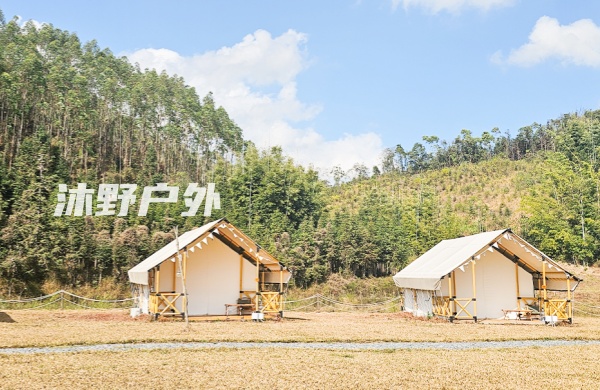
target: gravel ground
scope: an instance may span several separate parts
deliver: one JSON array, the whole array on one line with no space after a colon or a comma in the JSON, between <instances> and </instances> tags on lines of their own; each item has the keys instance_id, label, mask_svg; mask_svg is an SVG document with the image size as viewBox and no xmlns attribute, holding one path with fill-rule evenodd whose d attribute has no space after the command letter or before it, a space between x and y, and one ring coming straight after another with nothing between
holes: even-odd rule
<instances>
[{"instance_id":1,"label":"gravel ground","mask_svg":"<svg viewBox=\"0 0 600 390\"><path fill-rule=\"evenodd\" d=\"M492 349L538 347L573 346L600 345L600 340L522 340L520 341L459 342L384 342L362 343L348 343L338 342L330 343L318 342L312 343L292 342L288 343L266 342L202 342L117 344L80 345L56 347L4 348L0 349L0 355L21 354L41 354L110 351L118 352L136 350L171 349L222 349L265 348L340 350L353 350L357 351L380 350L427 349L458 350L481 349Z\"/></svg>"}]
</instances>

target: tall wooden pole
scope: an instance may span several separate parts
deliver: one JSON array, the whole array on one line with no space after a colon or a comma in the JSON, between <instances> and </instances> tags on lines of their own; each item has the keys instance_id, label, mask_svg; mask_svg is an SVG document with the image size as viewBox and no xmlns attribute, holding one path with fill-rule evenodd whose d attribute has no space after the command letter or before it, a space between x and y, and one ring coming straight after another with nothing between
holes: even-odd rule
<instances>
[{"instance_id":1,"label":"tall wooden pole","mask_svg":"<svg viewBox=\"0 0 600 390\"><path fill-rule=\"evenodd\" d=\"M183 298L182 302L185 322L187 328L189 326L187 302L187 291L185 278L183 272L182 261L182 257L180 253L179 243L178 236L178 226L176 226L175 229L176 242L177 258L178 267L182 282Z\"/></svg>"}]
</instances>

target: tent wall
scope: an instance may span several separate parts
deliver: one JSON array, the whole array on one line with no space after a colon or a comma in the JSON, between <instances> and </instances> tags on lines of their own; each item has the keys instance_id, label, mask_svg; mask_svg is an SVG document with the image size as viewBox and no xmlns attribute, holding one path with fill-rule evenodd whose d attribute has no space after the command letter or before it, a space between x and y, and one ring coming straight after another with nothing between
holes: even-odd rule
<instances>
[{"instance_id":1,"label":"tent wall","mask_svg":"<svg viewBox=\"0 0 600 390\"><path fill-rule=\"evenodd\" d=\"M148 285L134 284L132 286L132 293L134 301L133 306L135 308L139 308L142 314L149 314L149 302L150 288Z\"/></svg>"},{"instance_id":2,"label":"tent wall","mask_svg":"<svg viewBox=\"0 0 600 390\"><path fill-rule=\"evenodd\" d=\"M453 286L456 290L455 297L460 298L467 298L476 297L477 307L477 317L481 319L486 318L499 318L503 316L502 309L514 309L517 305L517 269L514 263L498 252L488 252L477 261L475 265L476 294L473 294L472 262L463 266L464 272L459 268L454 271L455 281ZM533 276L520 267L518 269L519 297L534 297ZM441 284L444 295L448 295L448 277ZM473 301L466 306L469 313L474 313Z\"/></svg>"},{"instance_id":3,"label":"tent wall","mask_svg":"<svg viewBox=\"0 0 600 390\"><path fill-rule=\"evenodd\" d=\"M433 291L414 289L406 288L403 290L404 300L404 310L411 313L415 316L419 316L421 317L429 315L433 313L433 309L431 297Z\"/></svg>"},{"instance_id":4,"label":"tent wall","mask_svg":"<svg viewBox=\"0 0 600 390\"><path fill-rule=\"evenodd\" d=\"M219 240L215 238L207 240L208 244L202 246L201 250L197 249L193 252L188 251L187 270L186 279L188 294L188 312L190 316L199 315L225 315L225 304L235 303L239 297L240 287L240 256ZM256 267L247 261L243 260L243 272L242 285L244 290L256 291ZM177 278L177 291L182 292L181 280Z\"/></svg>"}]
</instances>

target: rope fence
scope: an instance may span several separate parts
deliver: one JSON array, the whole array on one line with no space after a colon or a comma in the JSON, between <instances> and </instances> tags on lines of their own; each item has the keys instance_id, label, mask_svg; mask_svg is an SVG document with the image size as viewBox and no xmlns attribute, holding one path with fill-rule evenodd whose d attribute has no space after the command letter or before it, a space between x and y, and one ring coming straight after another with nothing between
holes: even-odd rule
<instances>
[{"instance_id":1,"label":"rope fence","mask_svg":"<svg viewBox=\"0 0 600 390\"><path fill-rule=\"evenodd\" d=\"M358 304L340 301L320 294L316 294L309 297L296 300L285 301L285 311L321 312L320 311L329 312L333 311L340 312L395 312L399 311L400 307L401 296L394 297L380 302L362 304Z\"/></svg>"},{"instance_id":2,"label":"rope fence","mask_svg":"<svg viewBox=\"0 0 600 390\"><path fill-rule=\"evenodd\" d=\"M578 314L583 316L600 317L600 306L597 306L584 303L580 302L574 302L574 304L573 308L574 314Z\"/></svg>"},{"instance_id":3,"label":"rope fence","mask_svg":"<svg viewBox=\"0 0 600 390\"><path fill-rule=\"evenodd\" d=\"M98 299L81 296L65 290L61 290L56 292L35 298L0 300L0 309L19 310L54 309L88 309L103 310L119 308L132 308L134 298L118 299ZM285 311L298 312L398 312L401 307L402 296L393 297L379 302L359 304L341 301L320 294L316 294L308 297L284 301ZM590 304L582 302L574 302L573 314L589 317L600 317L600 306Z\"/></svg>"},{"instance_id":4,"label":"rope fence","mask_svg":"<svg viewBox=\"0 0 600 390\"><path fill-rule=\"evenodd\" d=\"M100 299L90 298L78 295L65 290L61 290L56 292L42 296L33 298L0 300L0 309L21 310L52 309L101 309L128 308L132 307L134 298L120 299ZM321 311L354 312L358 311L363 312L394 312L399 310L399 304L401 296L374 303L358 304L343 302L320 294L316 294L309 297L292 300L288 300L284 302L286 311L301 311L310 312Z\"/></svg>"},{"instance_id":5,"label":"rope fence","mask_svg":"<svg viewBox=\"0 0 600 390\"><path fill-rule=\"evenodd\" d=\"M67 309L80 308L101 310L119 308L127 308L131 307L131 303L134 299L133 298L119 299L100 299L90 298L78 295L65 290L61 290L50 294L34 298L20 299L12 299L6 300L0 299L0 309L23 310L32 310L45 308L50 309Z\"/></svg>"}]
</instances>

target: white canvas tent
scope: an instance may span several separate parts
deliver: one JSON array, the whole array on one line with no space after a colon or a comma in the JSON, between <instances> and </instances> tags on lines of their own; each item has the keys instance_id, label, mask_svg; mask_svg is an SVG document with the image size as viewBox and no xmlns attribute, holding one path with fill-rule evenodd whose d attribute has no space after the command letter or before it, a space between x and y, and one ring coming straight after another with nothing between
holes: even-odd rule
<instances>
[{"instance_id":1,"label":"white canvas tent","mask_svg":"<svg viewBox=\"0 0 600 390\"><path fill-rule=\"evenodd\" d=\"M128 271L137 308L143 313L156 315L184 314L186 304L189 316L229 314L227 308L240 309L233 312L242 313L242 308L263 312L282 313L284 288L291 276L290 272L266 251L225 219L220 219L182 234L179 239L168 244ZM183 281L186 285L187 297L183 292Z\"/></svg>"},{"instance_id":2,"label":"white canvas tent","mask_svg":"<svg viewBox=\"0 0 600 390\"><path fill-rule=\"evenodd\" d=\"M451 319L476 319L506 317L508 313L517 315L537 313L572 322L572 294L580 280L509 229L505 229L442 241L399 272L393 277L395 284L403 289L405 310L419 316L434 315Z\"/></svg>"}]
</instances>

